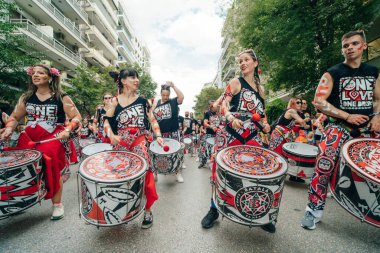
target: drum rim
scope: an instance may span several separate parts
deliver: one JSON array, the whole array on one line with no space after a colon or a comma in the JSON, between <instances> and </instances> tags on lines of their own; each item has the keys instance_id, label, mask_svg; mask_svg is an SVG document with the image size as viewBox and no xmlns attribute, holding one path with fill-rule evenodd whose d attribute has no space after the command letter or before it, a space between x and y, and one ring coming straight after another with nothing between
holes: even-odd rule
<instances>
[{"instance_id":1,"label":"drum rim","mask_svg":"<svg viewBox=\"0 0 380 253\"><path fill-rule=\"evenodd\" d=\"M0 170L6 169L10 169L19 168L19 167L29 165L37 161L41 160L43 153L40 151L36 149L21 149L17 150L7 150L2 152L22 151L20 152L31 151L35 151L39 153L39 156L30 161L26 162L26 163L13 166L9 167L3 167L5 168L0 167Z\"/></svg>"},{"instance_id":2,"label":"drum rim","mask_svg":"<svg viewBox=\"0 0 380 253\"><path fill-rule=\"evenodd\" d=\"M184 138L183 141L184 143L186 139L190 140L190 143L185 143L185 146L187 144L191 144L192 143L192 139L188 137Z\"/></svg>"},{"instance_id":3,"label":"drum rim","mask_svg":"<svg viewBox=\"0 0 380 253\"><path fill-rule=\"evenodd\" d=\"M87 146L90 145L95 144L96 143L96 139L94 138L80 138L79 140L79 144L81 144L81 140L93 140L94 142L95 143L91 143L84 146L83 147L80 145L82 149Z\"/></svg>"},{"instance_id":4,"label":"drum rim","mask_svg":"<svg viewBox=\"0 0 380 253\"><path fill-rule=\"evenodd\" d=\"M98 183L115 184L119 184L123 182L127 182L133 180L138 179L142 177L146 174L149 169L147 161L141 156L136 154L129 151L123 151L111 150L109 151L102 151L89 156L84 159L80 164L77 172L80 176L82 178L87 180L91 182ZM99 179L91 178L82 173L81 174L82 165L84 162L92 156L105 152L124 153L129 153L134 155L141 159L143 161L145 169L135 175L131 177L116 180L112 181L102 181Z\"/></svg>"},{"instance_id":5,"label":"drum rim","mask_svg":"<svg viewBox=\"0 0 380 253\"><path fill-rule=\"evenodd\" d=\"M100 152L107 151L112 151L112 144L108 143L91 143L93 144L86 145L86 146L82 148L81 152L86 155L89 156L96 154ZM84 152L87 147L92 146L94 145L106 145L111 147L111 150L104 150L94 153L90 155L88 155Z\"/></svg>"},{"instance_id":6,"label":"drum rim","mask_svg":"<svg viewBox=\"0 0 380 253\"><path fill-rule=\"evenodd\" d=\"M240 177L253 180L253 179L260 180L267 180L279 178L287 174L288 168L287 160L281 155L269 149L268 149L261 147L254 146L248 145L235 145L237 146L233 146L227 147L221 150L217 153L216 158L215 160L217 165L217 169L220 167L227 172ZM279 156L283 161L284 168L284 172L281 174L278 172L268 175L262 175L260 176L256 175L248 176L250 175L240 173L230 169L224 164L222 164L218 161L222 161L220 158L222 151L235 147L242 147L240 146L245 146L257 148L264 149L275 155Z\"/></svg>"},{"instance_id":7,"label":"drum rim","mask_svg":"<svg viewBox=\"0 0 380 253\"><path fill-rule=\"evenodd\" d=\"M155 155L159 155L159 156L163 155L165 156L177 153L181 150L181 143L178 141L174 139L168 138L163 138L163 139L165 143L165 140L175 141L175 142L179 143L179 149L175 151L171 151L170 153L170 149L168 152L162 153L158 153L154 151L151 149L151 145L154 143L157 143L158 146L160 144L158 144L157 140L153 141L149 146L149 151L155 154Z\"/></svg>"},{"instance_id":8,"label":"drum rim","mask_svg":"<svg viewBox=\"0 0 380 253\"><path fill-rule=\"evenodd\" d=\"M282 147L282 151L285 153L291 154L294 155L301 155L303 157L312 158L316 158L318 156L319 152L319 148L317 147L316 146L317 152L317 154L315 155L305 155L294 152L291 151L286 149L286 145L289 144L294 144L294 143L307 145L309 146L316 147L314 146L309 144L303 143L291 142L287 142L289 143L284 143Z\"/></svg>"},{"instance_id":9,"label":"drum rim","mask_svg":"<svg viewBox=\"0 0 380 253\"><path fill-rule=\"evenodd\" d=\"M206 143L209 145L213 145L211 146L215 145L215 137L208 137L210 138L206 138ZM209 143L208 141L209 139L213 139L214 143Z\"/></svg>"},{"instance_id":10,"label":"drum rim","mask_svg":"<svg viewBox=\"0 0 380 253\"><path fill-rule=\"evenodd\" d=\"M355 142L367 140L368 141L374 141L379 143L380 145L380 140L375 138L356 138L349 140L343 144L341 151L341 158L343 158L346 164L352 169L360 176L377 184L380 184L380 179L378 178L374 178L372 175L365 173L355 164L350 163L351 159L349 159L347 150L350 145Z\"/></svg>"}]
</instances>

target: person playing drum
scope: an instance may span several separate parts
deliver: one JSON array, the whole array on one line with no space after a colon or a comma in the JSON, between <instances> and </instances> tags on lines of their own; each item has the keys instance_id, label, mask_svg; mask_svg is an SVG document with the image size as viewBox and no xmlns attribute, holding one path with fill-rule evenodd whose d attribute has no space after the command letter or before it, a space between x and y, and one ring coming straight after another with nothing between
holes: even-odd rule
<instances>
[{"instance_id":1,"label":"person playing drum","mask_svg":"<svg viewBox=\"0 0 380 253\"><path fill-rule=\"evenodd\" d=\"M103 96L103 105L99 105L96 109L95 116L93 122L93 131L96 136L96 142L105 143L109 143L110 141L104 130L104 118L106 115L106 111L109 109L111 100L113 96L111 92L105 92Z\"/></svg>"},{"instance_id":2,"label":"person playing drum","mask_svg":"<svg viewBox=\"0 0 380 253\"><path fill-rule=\"evenodd\" d=\"M80 137L83 139L90 138L90 137L92 134L93 133L92 130L93 129L91 125L89 124L88 119L89 118L84 118L83 120L83 124L80 130Z\"/></svg>"},{"instance_id":3,"label":"person playing drum","mask_svg":"<svg viewBox=\"0 0 380 253\"><path fill-rule=\"evenodd\" d=\"M306 123L301 117L298 112L301 108L301 100L298 98L291 98L288 103L287 109L285 111L279 118L272 126L273 130L270 136L269 148L279 154L284 155L282 148L283 144L289 142L293 141L291 137L292 135L292 129L295 125L296 122L302 126L300 127L305 127ZM294 176L290 176L290 180L292 181L305 182L302 179Z\"/></svg>"},{"instance_id":4,"label":"person playing drum","mask_svg":"<svg viewBox=\"0 0 380 253\"><path fill-rule=\"evenodd\" d=\"M71 132L75 130L79 125L81 121L81 116L72 100L61 90L60 79L60 72L56 69L40 64L28 68L27 73L32 77L28 89L20 98L13 112L8 119L6 123L6 127L0 131L1 139L9 138L20 120L25 116L27 117L27 122L25 130L20 136L17 146L19 148L30 148L31 143L36 145L36 149L42 152L46 166L45 173L46 182L48 191L44 199L52 199L53 207L52 220L60 220L64 215L64 207L61 201L62 197L63 181L61 175L64 171L68 171L69 163L69 159L67 156L69 149L67 140ZM72 121L65 127L63 126L67 115ZM36 142L50 139L57 138L51 141L38 144Z\"/></svg>"},{"instance_id":5,"label":"person playing drum","mask_svg":"<svg viewBox=\"0 0 380 253\"><path fill-rule=\"evenodd\" d=\"M161 131L162 137L176 140L180 142L179 126L178 117L178 105L182 104L184 97L183 93L175 86L173 82L169 81L165 83L167 84L161 85L161 99L153 101L153 112L156 119L159 125ZM176 173L177 181L181 183L185 181L182 176L181 169ZM176 98L170 98L170 87L174 90L177 96Z\"/></svg>"},{"instance_id":6,"label":"person playing drum","mask_svg":"<svg viewBox=\"0 0 380 253\"><path fill-rule=\"evenodd\" d=\"M150 123L159 144L163 147L163 141L158 123L154 117L150 101L138 95L139 81L139 77L137 71L133 69L124 69L119 72L110 72L110 74L115 80L118 86L119 95L112 99L109 110L107 110L104 126L105 133L109 136L115 150L124 150L132 152L143 157L149 165L148 144L148 140L150 136L149 128L148 124ZM152 171L149 169L146 175L145 188L146 199L145 212L142 224L142 228L150 228L153 224L153 217L151 209L152 205L158 198L156 191L154 177ZM117 134L112 131L113 128Z\"/></svg>"},{"instance_id":7,"label":"person playing drum","mask_svg":"<svg viewBox=\"0 0 380 253\"><path fill-rule=\"evenodd\" d=\"M316 224L322 216L325 205L329 180L334 170L339 164L340 150L342 145L350 138L350 133L353 130L360 131L368 127L373 137L380 129L380 82L378 69L374 67L362 62L363 51L368 48L363 31L352 31L343 35L341 52L345 59L343 63L340 63L330 68L323 75L318 85L313 103L317 109L328 116L327 124L319 145L320 151L316 161L315 171L310 183L309 190L309 197L304 216L301 222L303 228L311 230L316 228Z\"/></svg>"},{"instance_id":8,"label":"person playing drum","mask_svg":"<svg viewBox=\"0 0 380 253\"><path fill-rule=\"evenodd\" d=\"M242 77L232 79L224 92L224 100L222 106L222 111L226 118L228 123L226 126L227 137L227 146L246 145L261 146L261 137L258 133L259 127L251 121L252 114L258 113L262 118L260 123L264 132L270 132L270 126L266 121L264 101L264 92L263 88L260 84L258 69L259 62L255 53L252 49L248 49L239 54L239 66L242 73ZM212 199L211 206L207 215L203 218L201 223L203 228L211 228L219 215L219 214ZM275 223L271 223L261 226L266 231L273 233L275 232ZM215 180L216 172L214 169L212 179Z\"/></svg>"}]
</instances>

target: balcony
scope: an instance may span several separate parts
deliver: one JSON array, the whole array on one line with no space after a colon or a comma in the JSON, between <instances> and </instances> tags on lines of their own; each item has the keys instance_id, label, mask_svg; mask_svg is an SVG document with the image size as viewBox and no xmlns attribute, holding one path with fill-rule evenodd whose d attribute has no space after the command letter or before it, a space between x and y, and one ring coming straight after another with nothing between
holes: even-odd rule
<instances>
[{"instance_id":1,"label":"balcony","mask_svg":"<svg viewBox=\"0 0 380 253\"><path fill-rule=\"evenodd\" d=\"M269 103L277 99L281 99L285 101L288 101L290 98L292 94L290 91L282 90L275 92L270 92L268 96L268 101Z\"/></svg>"},{"instance_id":2,"label":"balcony","mask_svg":"<svg viewBox=\"0 0 380 253\"><path fill-rule=\"evenodd\" d=\"M235 77L237 69L236 68L236 67L231 66L228 70L223 76L222 78L222 82L227 82L231 79Z\"/></svg>"},{"instance_id":3,"label":"balcony","mask_svg":"<svg viewBox=\"0 0 380 253\"><path fill-rule=\"evenodd\" d=\"M92 23L92 25L95 25L102 33L107 35L106 36L107 40L111 42L112 43L116 43L118 38L116 31L115 33L115 28L102 12L98 5L92 1L91 1L87 3L86 11L89 12L93 12L91 13L93 14L89 15L89 19Z\"/></svg>"},{"instance_id":4,"label":"balcony","mask_svg":"<svg viewBox=\"0 0 380 253\"><path fill-rule=\"evenodd\" d=\"M110 60L116 59L117 57L117 51L97 28L96 26L91 25L90 28L86 33L88 36L91 43L93 44L98 48L99 48L104 51Z\"/></svg>"},{"instance_id":5,"label":"balcony","mask_svg":"<svg viewBox=\"0 0 380 253\"><path fill-rule=\"evenodd\" d=\"M88 53L85 53L84 56L88 62L99 67L107 67L111 65L110 61L105 58L102 52L97 50L94 48L90 48Z\"/></svg>"},{"instance_id":6,"label":"balcony","mask_svg":"<svg viewBox=\"0 0 380 253\"><path fill-rule=\"evenodd\" d=\"M54 61L59 63L67 68L74 71L79 64L87 64L80 55L72 51L65 46L54 38L47 35L37 26L30 21L26 19L11 19L10 22L20 25L19 31L26 36L27 41L27 45L32 48L38 52L42 53Z\"/></svg>"},{"instance_id":7,"label":"balcony","mask_svg":"<svg viewBox=\"0 0 380 253\"><path fill-rule=\"evenodd\" d=\"M45 0L15 0L15 2L27 12L31 14L33 17L37 17L41 23L46 24L53 27L55 31L60 31L65 37L65 41L72 45L75 45L79 47L87 48L87 42L85 37L81 35L79 29L74 22L69 19L53 5Z\"/></svg>"},{"instance_id":8,"label":"balcony","mask_svg":"<svg viewBox=\"0 0 380 253\"><path fill-rule=\"evenodd\" d=\"M118 48L119 53L125 58L127 62L132 63L136 62L136 60L133 54L128 50L124 44L119 44L117 48Z\"/></svg>"},{"instance_id":9,"label":"balcony","mask_svg":"<svg viewBox=\"0 0 380 253\"><path fill-rule=\"evenodd\" d=\"M118 26L117 28L117 32L119 36L130 50L131 52L134 48L132 40L130 38L132 37L128 30L126 30L126 28L122 26Z\"/></svg>"},{"instance_id":10,"label":"balcony","mask_svg":"<svg viewBox=\"0 0 380 253\"><path fill-rule=\"evenodd\" d=\"M233 65L236 65L236 63L234 55L235 54L229 53L227 57L226 56L225 60L222 61L220 67L221 71L223 71L224 70L226 66ZM232 64L231 63L232 60Z\"/></svg>"},{"instance_id":11,"label":"balcony","mask_svg":"<svg viewBox=\"0 0 380 253\"><path fill-rule=\"evenodd\" d=\"M81 7L80 3L76 0L51 0L66 16L72 20L75 20L77 23L86 24L88 23L88 15L85 10Z\"/></svg>"}]
</instances>

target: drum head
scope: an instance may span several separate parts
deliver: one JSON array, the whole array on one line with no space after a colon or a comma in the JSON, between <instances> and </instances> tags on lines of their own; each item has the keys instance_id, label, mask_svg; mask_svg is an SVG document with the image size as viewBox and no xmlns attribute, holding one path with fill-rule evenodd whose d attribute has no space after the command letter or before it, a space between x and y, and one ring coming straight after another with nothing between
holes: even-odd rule
<instances>
[{"instance_id":1,"label":"drum head","mask_svg":"<svg viewBox=\"0 0 380 253\"><path fill-rule=\"evenodd\" d=\"M82 153L88 156L104 151L110 151L113 149L111 144L107 143L95 143L86 146L82 149Z\"/></svg>"},{"instance_id":2,"label":"drum head","mask_svg":"<svg viewBox=\"0 0 380 253\"><path fill-rule=\"evenodd\" d=\"M105 151L90 156L85 159L81 164L79 170L79 174L83 177L89 180L97 182L117 183L135 179L141 176L146 172L147 168L147 164L145 160L140 156L130 152L124 151Z\"/></svg>"},{"instance_id":3,"label":"drum head","mask_svg":"<svg viewBox=\"0 0 380 253\"><path fill-rule=\"evenodd\" d=\"M283 157L272 151L264 148L252 146L244 145L234 146L228 147L220 151L216 157L216 161L219 166L233 174L244 177L249 178L269 179L274 178L281 176L286 173L287 169L287 163Z\"/></svg>"},{"instance_id":4,"label":"drum head","mask_svg":"<svg viewBox=\"0 0 380 253\"><path fill-rule=\"evenodd\" d=\"M181 149L181 143L176 140L168 138L164 138L164 146L168 146L169 148L169 150L167 152L159 145L157 141L153 141L150 145L149 150L150 148L150 151L156 154L163 155L167 155L171 154L176 153Z\"/></svg>"},{"instance_id":5,"label":"drum head","mask_svg":"<svg viewBox=\"0 0 380 253\"><path fill-rule=\"evenodd\" d=\"M23 149L21 150L13 150L0 152L0 169L8 169L31 163L32 163L38 160L42 157L42 153L41 152L37 150L27 149Z\"/></svg>"},{"instance_id":6,"label":"drum head","mask_svg":"<svg viewBox=\"0 0 380 253\"><path fill-rule=\"evenodd\" d=\"M192 140L189 138L185 138L184 137L183 142L188 145L192 143Z\"/></svg>"},{"instance_id":7,"label":"drum head","mask_svg":"<svg viewBox=\"0 0 380 253\"><path fill-rule=\"evenodd\" d=\"M84 148L86 146L92 144L93 144L97 141L94 139L80 139L79 141L80 147Z\"/></svg>"},{"instance_id":8,"label":"drum head","mask_svg":"<svg viewBox=\"0 0 380 253\"><path fill-rule=\"evenodd\" d=\"M207 144L211 145L212 146L216 145L215 144L215 138L207 138L206 140Z\"/></svg>"},{"instance_id":9,"label":"drum head","mask_svg":"<svg viewBox=\"0 0 380 253\"><path fill-rule=\"evenodd\" d=\"M289 142L291 143L285 143L282 148L284 152L298 156L305 157L313 157L311 158L317 157L317 156L319 152L318 147L311 145L303 143L293 142Z\"/></svg>"},{"instance_id":10,"label":"drum head","mask_svg":"<svg viewBox=\"0 0 380 253\"><path fill-rule=\"evenodd\" d=\"M344 144L342 148L341 154L343 158L350 166L353 169L360 175L380 185L380 140L372 138L357 138L349 141Z\"/></svg>"}]
</instances>

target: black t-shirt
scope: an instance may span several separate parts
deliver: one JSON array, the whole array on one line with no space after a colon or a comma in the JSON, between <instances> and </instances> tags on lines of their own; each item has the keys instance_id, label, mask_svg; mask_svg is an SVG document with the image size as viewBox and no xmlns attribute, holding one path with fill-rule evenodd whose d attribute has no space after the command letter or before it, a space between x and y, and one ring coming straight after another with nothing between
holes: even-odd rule
<instances>
[{"instance_id":1,"label":"black t-shirt","mask_svg":"<svg viewBox=\"0 0 380 253\"><path fill-rule=\"evenodd\" d=\"M88 125L83 125L81 129L80 130L80 135L84 137L89 137L92 133L93 132L89 129L89 125L87 124Z\"/></svg>"},{"instance_id":2,"label":"black t-shirt","mask_svg":"<svg viewBox=\"0 0 380 253\"><path fill-rule=\"evenodd\" d=\"M147 112L150 106L147 100L142 97L138 97L135 102L125 107L123 107L118 103L115 109L114 119L113 126L114 124L113 130L119 131L119 129L130 128L149 129L149 125L147 116Z\"/></svg>"},{"instance_id":3,"label":"black t-shirt","mask_svg":"<svg viewBox=\"0 0 380 253\"><path fill-rule=\"evenodd\" d=\"M187 117L185 119L184 117L183 126L184 128L187 127L185 134L186 135L191 134L192 132L192 126L193 120L191 118Z\"/></svg>"},{"instance_id":4,"label":"black t-shirt","mask_svg":"<svg viewBox=\"0 0 380 253\"><path fill-rule=\"evenodd\" d=\"M179 127L178 112L178 103L177 98L172 98L174 99L170 99L165 103L161 104L161 100L158 100L158 102L155 109L154 110L154 115L160 127L161 133L166 133L170 132L177 131Z\"/></svg>"},{"instance_id":5,"label":"black t-shirt","mask_svg":"<svg viewBox=\"0 0 380 253\"><path fill-rule=\"evenodd\" d=\"M295 123L295 120L293 118L289 119L286 119L285 116L286 112L290 109L286 109L282 115L278 118L277 122L274 123L272 127L274 128L274 127L278 125L288 128L292 129Z\"/></svg>"},{"instance_id":6,"label":"black t-shirt","mask_svg":"<svg viewBox=\"0 0 380 253\"><path fill-rule=\"evenodd\" d=\"M42 121L47 123L47 125L54 126L57 124L62 124L66 121L66 116L64 110L62 100L58 99L54 96L44 101L39 100L35 93L26 101L25 107L26 105L26 115L28 123L35 122L42 122ZM67 94L63 94L61 97L63 98Z\"/></svg>"},{"instance_id":7,"label":"black t-shirt","mask_svg":"<svg viewBox=\"0 0 380 253\"><path fill-rule=\"evenodd\" d=\"M373 93L375 86L376 80L379 74L377 68L364 63L361 64L359 68L353 69L349 66L343 63L339 63L326 71L333 77L333 88L331 94L327 100L328 102L337 108L351 114L360 114L368 116L373 113Z\"/></svg>"},{"instance_id":8,"label":"black t-shirt","mask_svg":"<svg viewBox=\"0 0 380 253\"><path fill-rule=\"evenodd\" d=\"M207 111L204 116L204 120L208 119L208 124L212 127L218 127L219 125L219 118L216 113L217 112ZM210 134L214 135L217 133L210 128L206 128L206 134Z\"/></svg>"},{"instance_id":9,"label":"black t-shirt","mask_svg":"<svg viewBox=\"0 0 380 253\"><path fill-rule=\"evenodd\" d=\"M183 126L184 122L184 117L182 116L178 116L179 129L182 131L184 128Z\"/></svg>"},{"instance_id":10,"label":"black t-shirt","mask_svg":"<svg viewBox=\"0 0 380 253\"><path fill-rule=\"evenodd\" d=\"M100 107L102 108L97 109L96 116L97 114L98 127L103 128L104 124L104 117L106 116L106 112L104 108L105 107Z\"/></svg>"}]
</instances>

